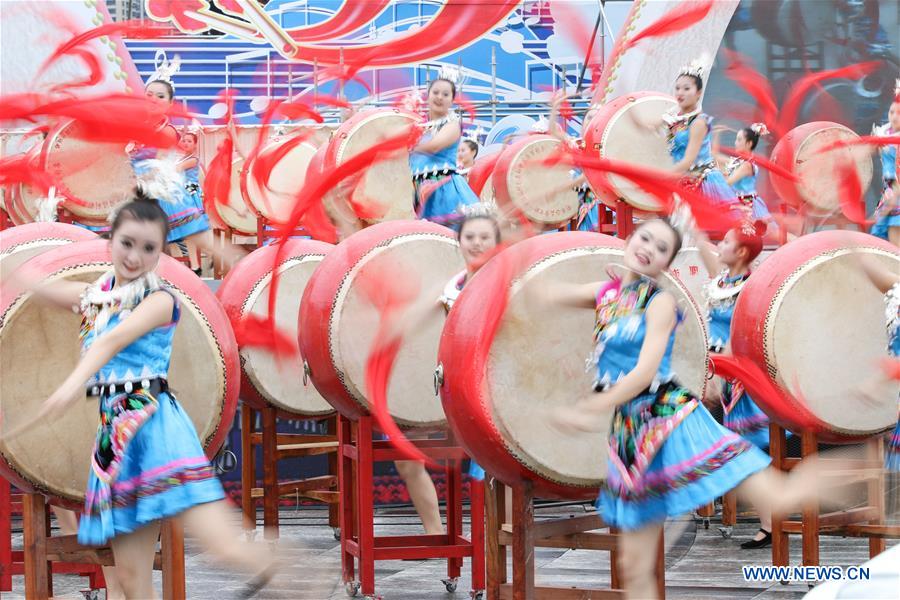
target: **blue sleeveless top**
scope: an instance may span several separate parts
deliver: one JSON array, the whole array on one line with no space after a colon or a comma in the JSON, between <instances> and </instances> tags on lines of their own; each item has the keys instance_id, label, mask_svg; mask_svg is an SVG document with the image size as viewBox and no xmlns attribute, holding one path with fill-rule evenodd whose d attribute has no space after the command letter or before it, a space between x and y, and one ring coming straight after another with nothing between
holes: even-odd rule
<instances>
[{"instance_id":1,"label":"blue sleeveless top","mask_svg":"<svg viewBox=\"0 0 900 600\"><path fill-rule=\"evenodd\" d=\"M690 136L690 127L696 118L700 118L706 121L708 129L698 154L691 168L691 170L714 163L712 151L711 135L713 118L705 113L701 113L686 119L680 120L669 126L667 140L669 153L676 163L684 159Z\"/></svg>"},{"instance_id":2,"label":"blue sleeveless top","mask_svg":"<svg viewBox=\"0 0 900 600\"><path fill-rule=\"evenodd\" d=\"M460 141L458 138L454 143L432 154L414 151L410 155L410 165L414 179L432 176L445 175L456 172L457 151ZM446 119L425 131L421 138L421 142L426 142L432 139L435 135L450 119Z\"/></svg>"},{"instance_id":3,"label":"blue sleeveless top","mask_svg":"<svg viewBox=\"0 0 900 600\"><path fill-rule=\"evenodd\" d=\"M749 196L757 194L757 188L758 168L756 164L751 163L752 170L752 174L742 178L730 185L739 196ZM740 167L747 162L745 159L735 157L730 160L725 169L725 174L729 176Z\"/></svg>"},{"instance_id":4,"label":"blue sleeveless top","mask_svg":"<svg viewBox=\"0 0 900 600\"><path fill-rule=\"evenodd\" d=\"M592 359L597 369L595 388L607 389L635 368L647 332L646 311L652 301L661 291L651 280L642 278L628 285L620 287L620 282L616 281L602 289L598 295L595 313L594 352ZM671 368L671 358L677 326L670 334L665 353L655 376L651 390L675 378Z\"/></svg>"},{"instance_id":5,"label":"blue sleeveless top","mask_svg":"<svg viewBox=\"0 0 900 600\"><path fill-rule=\"evenodd\" d=\"M880 151L882 174L883 181L897 180L897 145L887 145L881 146ZM894 135L900 132L892 132L890 124L888 123L880 127L874 128L873 133L879 136L885 137Z\"/></svg>"},{"instance_id":6,"label":"blue sleeveless top","mask_svg":"<svg viewBox=\"0 0 900 600\"><path fill-rule=\"evenodd\" d=\"M716 352L722 352L730 338L730 327L737 298L740 291L749 274L733 276L728 276L727 270L723 270L719 275L706 284L703 291L706 299L710 349Z\"/></svg>"},{"instance_id":7,"label":"blue sleeveless top","mask_svg":"<svg viewBox=\"0 0 900 600\"><path fill-rule=\"evenodd\" d=\"M86 352L97 339L116 328L123 320L127 318L144 298L157 291L165 291L171 294L152 273L128 284L119 290L113 291L114 276L109 272L85 291L81 305L82 319L81 336L82 352ZM180 311L176 300L172 321L168 324L150 331L120 351L89 380L88 385L115 384L167 377L170 362L172 341ZM91 300L111 299L100 304Z\"/></svg>"},{"instance_id":8,"label":"blue sleeveless top","mask_svg":"<svg viewBox=\"0 0 900 600\"><path fill-rule=\"evenodd\" d=\"M893 286L885 295L884 300L885 301L887 325L888 339L888 351L894 357L900 358L900 283Z\"/></svg>"}]
</instances>

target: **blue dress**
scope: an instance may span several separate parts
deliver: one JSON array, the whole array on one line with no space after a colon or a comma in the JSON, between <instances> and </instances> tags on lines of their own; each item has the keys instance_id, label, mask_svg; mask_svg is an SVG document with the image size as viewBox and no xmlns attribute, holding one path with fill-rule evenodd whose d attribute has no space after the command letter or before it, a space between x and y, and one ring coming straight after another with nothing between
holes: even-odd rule
<instances>
[{"instance_id":1,"label":"blue dress","mask_svg":"<svg viewBox=\"0 0 900 600\"><path fill-rule=\"evenodd\" d=\"M414 204L417 213L421 218L444 225L452 225L461 218L460 209L465 206L478 203L479 199L471 189L464 177L457 172L456 161L459 140L433 154L413 151L410 156L410 165L416 190ZM437 122L426 130L421 139L422 142L427 142L445 125L451 121L449 117Z\"/></svg>"},{"instance_id":2,"label":"blue dress","mask_svg":"<svg viewBox=\"0 0 900 600\"><path fill-rule=\"evenodd\" d=\"M753 401L745 391L740 382L726 380L723 385L722 396L722 405L724 414L723 423L727 428L742 436L759 448L766 449L769 445L769 417ZM710 338L710 352L721 353L730 339L730 329L734 308L741 288L750 274L729 277L725 271L710 281L704 289L708 310L707 319Z\"/></svg>"},{"instance_id":3,"label":"blue dress","mask_svg":"<svg viewBox=\"0 0 900 600\"><path fill-rule=\"evenodd\" d=\"M705 407L686 389L679 385L671 368L671 356L676 334L673 330L654 381L648 389L615 409L609 439L608 473L600 491L597 507L605 523L628 531L663 522L668 517L685 513L710 502L740 484L745 478L769 466L770 458L746 440L716 422ZM598 294L594 337L597 345L594 356L598 368L595 390L605 390L636 367L646 334L646 310L659 292L655 284L644 278L620 288L618 281Z\"/></svg>"},{"instance_id":4,"label":"blue dress","mask_svg":"<svg viewBox=\"0 0 900 600\"><path fill-rule=\"evenodd\" d=\"M757 181L759 169L757 165L751 162L752 174L744 177L737 181L732 186L741 204L745 209L749 210L754 220L757 219L765 220L770 219L771 215L767 207L766 203L762 200L757 191ZM742 165L746 163L746 160L738 157L733 157L725 167L725 174L729 176Z\"/></svg>"},{"instance_id":5,"label":"blue dress","mask_svg":"<svg viewBox=\"0 0 900 600\"><path fill-rule=\"evenodd\" d=\"M700 192L714 202L726 205L733 206L738 204L738 200L734 190L727 183L723 175L718 169L712 154L711 134L713 118L703 113L699 113L684 119L675 119L668 127L667 141L669 153L675 162L679 162L684 158L690 136L690 127L697 118L705 120L707 124L708 130L704 138L699 152L693 164L686 175L685 182L690 188L699 188Z\"/></svg>"},{"instance_id":6,"label":"blue dress","mask_svg":"<svg viewBox=\"0 0 900 600\"><path fill-rule=\"evenodd\" d=\"M885 295L888 338L889 342L888 349L890 355L895 358L900 358L900 284L895 284ZM900 472L900 395L898 395L898 422L888 442L885 467L888 471Z\"/></svg>"},{"instance_id":7,"label":"blue dress","mask_svg":"<svg viewBox=\"0 0 900 600\"><path fill-rule=\"evenodd\" d=\"M199 167L194 167L183 172L184 180L176 186L172 188L170 193L161 195L157 199L168 217L169 232L167 238L167 243L175 243L187 237L210 229L209 220L203 208L202 193L199 181ZM132 154L132 166L137 177L148 173L156 167L154 162L157 158L157 150L149 148L143 148ZM194 157L184 157L180 162Z\"/></svg>"},{"instance_id":8,"label":"blue dress","mask_svg":"<svg viewBox=\"0 0 900 600\"><path fill-rule=\"evenodd\" d=\"M589 231L594 232L598 231L599 221L599 200L587 182L583 182L576 190L579 197L579 205L576 230L581 231ZM575 171L576 176L582 175L580 171Z\"/></svg>"},{"instance_id":9,"label":"blue dress","mask_svg":"<svg viewBox=\"0 0 900 600\"><path fill-rule=\"evenodd\" d=\"M895 200L895 206L892 210L887 211L884 194L876 210L876 220L869 233L887 240L889 227L900 227L900 199ZM892 186L896 188L897 180L897 145L881 146L880 154L882 170L883 192L887 192ZM884 136L894 136L898 133L891 131L889 123L874 130L875 135Z\"/></svg>"},{"instance_id":10,"label":"blue dress","mask_svg":"<svg viewBox=\"0 0 900 600\"><path fill-rule=\"evenodd\" d=\"M172 322L149 332L121 351L99 370L88 384L89 394L99 396L100 422L94 447L83 515L79 523L78 540L83 545L102 545L116 535L130 533L157 520L176 515L196 505L224 499L224 491L204 452L193 424L165 383L170 361L172 339L179 316L177 301ZM100 337L118 326L145 297L157 291L167 291L153 273L123 287L124 297L111 301L102 293L111 291L115 280L110 272L87 289L82 304L81 340L84 352Z\"/></svg>"}]
</instances>

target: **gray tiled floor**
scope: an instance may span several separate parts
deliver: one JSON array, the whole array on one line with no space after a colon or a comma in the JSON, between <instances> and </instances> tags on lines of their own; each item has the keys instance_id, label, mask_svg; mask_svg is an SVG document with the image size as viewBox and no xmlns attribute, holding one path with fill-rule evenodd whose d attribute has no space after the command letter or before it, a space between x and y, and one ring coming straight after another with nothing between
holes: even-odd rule
<instances>
[{"instance_id":1,"label":"gray tiled floor","mask_svg":"<svg viewBox=\"0 0 900 600\"><path fill-rule=\"evenodd\" d=\"M667 523L667 597L677 599L755 598L769 600L800 599L806 593L806 585L783 586L777 583L745 583L740 568L742 564L768 564L771 555L769 550L744 551L739 548L739 542L753 534L757 527L750 521L738 523L732 539L723 539L714 523L709 530L689 517ZM338 543L334 539L323 509L310 507L299 510L286 509L281 512L282 529L277 549L287 566L258 597L281 600L339 600L347 597L340 580L340 559ZM455 594L448 593L440 580L446 575L445 562L434 561L383 561L376 564L376 592L387 600L443 600L467 598L470 587L467 563ZM607 553L579 550L537 549L537 584L601 588L609 584L609 561ZM222 566L188 540L186 571L188 598L220 600L237 597L243 582L242 576ZM867 542L856 539L822 538L822 564L857 565L868 560ZM376 518L376 534L419 533L420 526L410 509L379 509ZM57 598L82 598L78 590L85 585L86 579L73 576L55 576L54 583ZM581 506L537 510L538 516L583 511ZM13 593L4 593L4 598L23 599L23 579L15 577ZM799 540L792 541L792 563L799 563ZM19 532L14 538L14 544L22 544Z\"/></svg>"}]
</instances>

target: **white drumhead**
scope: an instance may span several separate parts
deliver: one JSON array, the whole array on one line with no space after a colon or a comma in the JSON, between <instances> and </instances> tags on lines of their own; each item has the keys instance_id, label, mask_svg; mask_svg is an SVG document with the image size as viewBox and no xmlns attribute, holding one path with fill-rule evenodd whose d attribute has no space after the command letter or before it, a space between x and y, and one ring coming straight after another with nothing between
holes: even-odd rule
<instances>
[{"instance_id":1,"label":"white drumhead","mask_svg":"<svg viewBox=\"0 0 900 600\"><path fill-rule=\"evenodd\" d=\"M850 141L860 138L857 134L843 126L836 125L815 131L801 142L794 155L794 169L800 180L799 191L804 200L814 209L827 213L840 210L841 183L838 175L842 166L848 163L854 165L862 190L868 189L872 179L873 169L871 157L868 152L858 146L844 147L822 153L823 149L838 141Z\"/></svg>"},{"instance_id":2,"label":"white drumhead","mask_svg":"<svg viewBox=\"0 0 900 600\"><path fill-rule=\"evenodd\" d=\"M662 114L677 106L675 99L661 95L635 98L609 119L603 132L599 152L601 157L665 171L674 166L674 162L668 150L665 138L657 131L652 131L638 124L659 119ZM608 175L609 182L618 195L635 208L646 211L656 211L660 209L659 203L655 197L642 190L630 180L617 175Z\"/></svg>"},{"instance_id":3,"label":"white drumhead","mask_svg":"<svg viewBox=\"0 0 900 600\"><path fill-rule=\"evenodd\" d=\"M133 192L136 182L135 175L124 144L97 142L81 139L81 124L71 122L53 133L45 143L45 169L59 179L60 184L59 194L85 202L86 206L73 202L67 202L66 207L75 215L86 218L104 220L113 208L129 198Z\"/></svg>"},{"instance_id":4,"label":"white drumhead","mask_svg":"<svg viewBox=\"0 0 900 600\"><path fill-rule=\"evenodd\" d=\"M803 397L814 414L837 431L859 432L884 430L892 426L897 420L897 382L883 383L879 389L878 404L866 406L866 410L848 410L848 398L859 394L858 389L863 382L884 381L879 374L879 363L886 355L887 339L883 299L881 294L868 280L847 250L820 254L794 271L784 282L771 302L763 324L765 328L765 350L770 372L780 386ZM900 257L873 249L861 249L895 272L900 268Z\"/></svg>"},{"instance_id":5,"label":"white drumhead","mask_svg":"<svg viewBox=\"0 0 900 600\"><path fill-rule=\"evenodd\" d=\"M560 162L553 165L545 165L541 163L560 149L561 141L541 136L524 144L512 158L505 178L509 197L519 210L531 221L541 224L557 224L572 219L577 213L579 202L578 194L572 186L565 186L572 181L570 163Z\"/></svg>"},{"instance_id":6,"label":"white drumhead","mask_svg":"<svg viewBox=\"0 0 900 600\"><path fill-rule=\"evenodd\" d=\"M420 281L421 293L433 289L435 305L445 284L465 267L456 241L446 235L408 234L398 236L370 251L346 274L336 295L329 329L331 357L349 394L368 410L369 405L365 388L365 366L378 326L378 313L360 287L360 278L374 272L407 273L411 281ZM406 335L394 366L388 389L388 410L399 425L410 427L432 427L445 425L445 417L440 400L435 394L433 374L437 359L437 352L445 316L435 309L428 319ZM383 285L392 285L388 280Z\"/></svg>"},{"instance_id":7,"label":"white drumhead","mask_svg":"<svg viewBox=\"0 0 900 600\"><path fill-rule=\"evenodd\" d=\"M245 347L240 350L243 370L259 394L274 406L293 413L313 416L331 414L335 410L318 392L312 384L304 385L302 375L303 365L299 356L288 364L283 364L267 350L254 347ZM298 336L298 317L301 299L307 283L324 256L319 253L290 258L279 266L278 296L275 306L275 326L295 341ZM242 315L253 314L263 317L269 315L268 302L272 277L271 271L254 285L242 308Z\"/></svg>"},{"instance_id":8,"label":"white drumhead","mask_svg":"<svg viewBox=\"0 0 900 600\"><path fill-rule=\"evenodd\" d=\"M697 304L701 308L705 306L705 298L703 290L710 278L702 260L699 249L695 247L686 247L681 249L669 268L669 272L682 282Z\"/></svg>"},{"instance_id":9,"label":"white drumhead","mask_svg":"<svg viewBox=\"0 0 900 600\"><path fill-rule=\"evenodd\" d=\"M296 199L295 195L305 184L309 164L317 149L313 144L305 141L296 145L279 160L272 169L268 183L268 189L263 189L249 172L246 178L246 187L253 207L269 220L285 224L289 218ZM287 140L277 139L270 141L260 153L260 157L272 153Z\"/></svg>"},{"instance_id":10,"label":"white drumhead","mask_svg":"<svg viewBox=\"0 0 900 600\"><path fill-rule=\"evenodd\" d=\"M223 222L229 227L237 231L248 234L257 234L257 219L253 210L247 206L242 194L240 184L241 171L244 165L244 159L236 154L231 161L231 185L227 205L218 204L216 208Z\"/></svg>"},{"instance_id":11,"label":"white drumhead","mask_svg":"<svg viewBox=\"0 0 900 600\"><path fill-rule=\"evenodd\" d=\"M362 176L355 192L362 203L373 202L387 210L381 218L370 220L374 222L415 218L413 207L414 189L412 181L412 174L407 156L401 153L395 157L380 161L367 168ZM362 118L350 132L342 133L332 138L331 143L336 145L334 155L335 165L340 165L364 151L376 146L385 139L393 137L403 132L412 122L409 114L378 110L373 112ZM340 193L346 193L343 186L339 186Z\"/></svg>"},{"instance_id":12,"label":"white drumhead","mask_svg":"<svg viewBox=\"0 0 900 600\"><path fill-rule=\"evenodd\" d=\"M555 407L573 404L590 393L596 367L586 371L585 362L593 350L592 334L594 325L594 311L571 308L554 308L552 314L529 304L523 286L549 287L556 282L587 283L606 277L606 266L611 263L621 263L624 253L621 249L579 248L551 255L524 273L511 293L506 314L494 341L489 358L488 375L493 421L500 430L510 453L530 469L553 481L567 485L597 487L606 474L607 431L562 438L541 416ZM703 317L682 286L671 275L666 275L661 285L674 293L686 318L678 329L672 365L681 383L699 395L703 394L706 378L707 337Z\"/></svg>"}]
</instances>

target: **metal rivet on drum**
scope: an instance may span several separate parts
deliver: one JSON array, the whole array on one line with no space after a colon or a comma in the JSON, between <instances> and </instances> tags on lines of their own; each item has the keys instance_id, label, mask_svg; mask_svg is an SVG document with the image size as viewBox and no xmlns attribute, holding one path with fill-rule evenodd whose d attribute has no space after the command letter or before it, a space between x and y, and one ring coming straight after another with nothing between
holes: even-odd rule
<instances>
[{"instance_id":1,"label":"metal rivet on drum","mask_svg":"<svg viewBox=\"0 0 900 600\"><path fill-rule=\"evenodd\" d=\"M311 373L310 368L307 361L305 359L303 362L303 383L305 387L308 386Z\"/></svg>"},{"instance_id":2,"label":"metal rivet on drum","mask_svg":"<svg viewBox=\"0 0 900 600\"><path fill-rule=\"evenodd\" d=\"M439 395L442 386L444 381L444 369L442 364L439 364L436 368L434 372L434 384L435 396Z\"/></svg>"}]
</instances>

